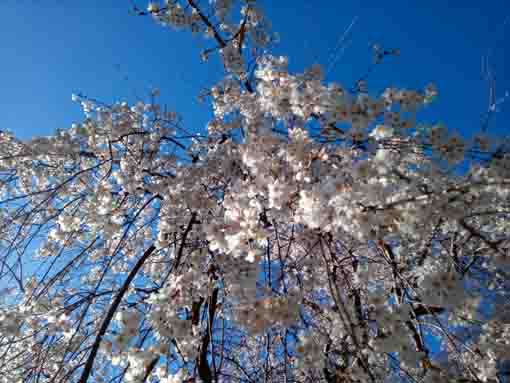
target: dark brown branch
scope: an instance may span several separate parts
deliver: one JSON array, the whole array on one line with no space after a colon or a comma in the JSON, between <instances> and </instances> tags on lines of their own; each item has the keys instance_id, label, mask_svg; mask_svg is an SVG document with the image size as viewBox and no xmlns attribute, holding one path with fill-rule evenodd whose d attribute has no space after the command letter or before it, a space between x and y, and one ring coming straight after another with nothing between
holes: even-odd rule
<instances>
[{"instance_id":1,"label":"dark brown branch","mask_svg":"<svg viewBox=\"0 0 510 383\"><path fill-rule=\"evenodd\" d=\"M197 213L192 213L191 218L183 234L179 248L176 255L174 265L172 269L175 270L179 267L183 254L185 244L187 237L189 234L194 224L197 223L196 217Z\"/></svg>"},{"instance_id":2,"label":"dark brown branch","mask_svg":"<svg viewBox=\"0 0 510 383\"><path fill-rule=\"evenodd\" d=\"M192 305L191 322L193 326L197 326L199 324L200 318L200 310L204 299L203 297L199 297L199 299L193 302Z\"/></svg>"},{"instance_id":3,"label":"dark brown branch","mask_svg":"<svg viewBox=\"0 0 510 383\"><path fill-rule=\"evenodd\" d=\"M429 305L419 304L418 306L414 307L414 312L417 317L427 315L440 314L444 312L446 308L439 306L433 306Z\"/></svg>"},{"instance_id":4,"label":"dark brown branch","mask_svg":"<svg viewBox=\"0 0 510 383\"><path fill-rule=\"evenodd\" d=\"M157 357L155 357L148 366L143 379L142 380L143 383L145 383L149 377L149 376L154 368L155 368L159 360L159 356Z\"/></svg>"},{"instance_id":5,"label":"dark brown branch","mask_svg":"<svg viewBox=\"0 0 510 383\"><path fill-rule=\"evenodd\" d=\"M210 28L213 33L213 35L216 40L220 46L221 48L225 48L227 45L225 41L223 39L219 34L208 18L204 15L200 9L193 0L188 0L188 4L195 10L204 24L209 28Z\"/></svg>"},{"instance_id":6,"label":"dark brown branch","mask_svg":"<svg viewBox=\"0 0 510 383\"><path fill-rule=\"evenodd\" d=\"M131 271L119 291L111 305L103 321L100 329L95 339L90 353L79 381L79 383L86 383L92 371L94 361L100 346L101 341L107 330L111 321L113 318L124 296L133 280L146 261L157 248L153 245L147 249Z\"/></svg>"},{"instance_id":7,"label":"dark brown branch","mask_svg":"<svg viewBox=\"0 0 510 383\"><path fill-rule=\"evenodd\" d=\"M213 377L211 369L207 360L208 349L211 341L211 337L214 318L217 306L218 297L219 289L215 288L212 293L209 303L208 312L208 319L207 328L202 340L200 351L197 361L198 373L201 379L206 383L213 383Z\"/></svg>"}]
</instances>

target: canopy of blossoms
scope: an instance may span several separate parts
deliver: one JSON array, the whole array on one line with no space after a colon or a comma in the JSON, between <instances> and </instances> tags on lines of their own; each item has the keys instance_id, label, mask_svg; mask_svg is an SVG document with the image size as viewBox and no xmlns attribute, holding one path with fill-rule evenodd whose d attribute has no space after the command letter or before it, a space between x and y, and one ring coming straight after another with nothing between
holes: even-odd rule
<instances>
[{"instance_id":1,"label":"canopy of blossoms","mask_svg":"<svg viewBox=\"0 0 510 383\"><path fill-rule=\"evenodd\" d=\"M510 216L510 147L503 141L480 133L469 139L453 134L443 125L418 124L415 114L438 94L433 84L417 90L387 88L382 94L371 94L362 80L352 89L324 81L319 65L297 74L287 71L287 58L269 54L276 37L255 0L168 1L135 11L171 28L186 29L209 38L202 59L218 56L224 61L225 78L200 96L210 101L215 114L206 135L192 135L179 114L159 105L156 90L147 101L108 105L81 95L72 98L83 106L84 120L54 135L23 141L3 130L0 139L0 383L124 382L128 383L227 382L504 382L508 377L510 354ZM379 59L395 52L377 51Z\"/></svg>"}]
</instances>

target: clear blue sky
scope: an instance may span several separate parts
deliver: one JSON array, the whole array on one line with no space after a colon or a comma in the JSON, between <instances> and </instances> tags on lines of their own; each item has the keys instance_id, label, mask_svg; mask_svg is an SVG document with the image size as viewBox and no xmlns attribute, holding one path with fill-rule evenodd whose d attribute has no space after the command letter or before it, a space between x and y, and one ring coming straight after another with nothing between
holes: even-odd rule
<instances>
[{"instance_id":1,"label":"clear blue sky","mask_svg":"<svg viewBox=\"0 0 510 383\"><path fill-rule=\"evenodd\" d=\"M0 0L0 17L1 50L0 57L0 129L9 129L22 137L51 134L56 128L65 128L82 117L78 105L71 102L71 94L79 92L106 102L145 96L153 86L162 90L162 100L183 116L187 127L196 131L202 130L211 113L208 104L197 104L195 97L203 87L209 87L222 76L222 68L217 61L204 65L199 59L200 49L212 43L200 38L192 38L190 33L174 31L160 27L149 19L128 14L132 3L127 0ZM299 71L315 61L327 65L331 50L342 33L356 16L358 20L352 29L350 44L328 78L349 86L364 72L371 61L370 42L378 42L389 48L400 48L401 56L397 59L391 58L372 75L369 81L369 89L380 89L388 85L421 88L429 82L436 82L440 92L439 102L421 117L444 121L452 128L464 133L473 131L480 126L480 116L487 107L487 89L480 70L481 56L492 50L491 62L497 74L498 91L510 90L510 4L508 0L421 1L401 0L383 1L325 0L261 0L261 4L282 38L274 52L290 56L291 69ZM509 102L502 109L492 126L500 132L508 128L510 109ZM146 6L146 1L138 1L138 6Z\"/></svg>"}]
</instances>

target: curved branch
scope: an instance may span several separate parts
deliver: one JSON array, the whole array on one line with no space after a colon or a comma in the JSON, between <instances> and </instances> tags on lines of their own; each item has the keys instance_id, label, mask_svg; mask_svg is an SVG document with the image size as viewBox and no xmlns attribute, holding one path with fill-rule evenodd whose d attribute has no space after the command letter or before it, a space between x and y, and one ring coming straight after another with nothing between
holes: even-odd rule
<instances>
[{"instance_id":1,"label":"curved branch","mask_svg":"<svg viewBox=\"0 0 510 383\"><path fill-rule=\"evenodd\" d=\"M144 264L145 262L156 249L155 245L151 245L143 254L129 274L110 307L103 321L100 329L96 337L89 355L86 362L84 369L78 383L86 383L91 373L96 355L98 351L103 337L120 304L132 281Z\"/></svg>"}]
</instances>

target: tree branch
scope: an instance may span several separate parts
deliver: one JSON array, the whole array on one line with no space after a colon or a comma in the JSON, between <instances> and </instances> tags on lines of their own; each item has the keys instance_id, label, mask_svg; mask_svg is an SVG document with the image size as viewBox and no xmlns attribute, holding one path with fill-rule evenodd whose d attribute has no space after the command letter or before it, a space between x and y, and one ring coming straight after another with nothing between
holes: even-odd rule
<instances>
[{"instance_id":1,"label":"tree branch","mask_svg":"<svg viewBox=\"0 0 510 383\"><path fill-rule=\"evenodd\" d=\"M198 374L202 380L206 383L212 383L213 379L212 372L207 359L208 348L211 341L212 326L213 326L215 311L216 311L219 289L215 288L212 293L208 309L208 322L206 331L203 337L199 355L197 359ZM214 354L212 357L214 358Z\"/></svg>"},{"instance_id":2,"label":"tree branch","mask_svg":"<svg viewBox=\"0 0 510 383\"><path fill-rule=\"evenodd\" d=\"M103 321L100 329L95 339L90 353L79 381L79 383L86 383L92 371L93 366L101 341L107 330L111 321L131 283L145 262L157 248L152 244L144 253L135 266L131 271L119 291L111 305Z\"/></svg>"},{"instance_id":3,"label":"tree branch","mask_svg":"<svg viewBox=\"0 0 510 383\"><path fill-rule=\"evenodd\" d=\"M193 0L188 0L188 4L196 11L202 21L206 26L212 30L213 34L214 37L220 46L221 48L225 48L227 45L225 41L223 39L219 34L208 18L204 15L200 9Z\"/></svg>"}]
</instances>

